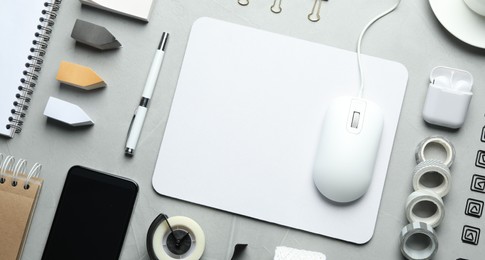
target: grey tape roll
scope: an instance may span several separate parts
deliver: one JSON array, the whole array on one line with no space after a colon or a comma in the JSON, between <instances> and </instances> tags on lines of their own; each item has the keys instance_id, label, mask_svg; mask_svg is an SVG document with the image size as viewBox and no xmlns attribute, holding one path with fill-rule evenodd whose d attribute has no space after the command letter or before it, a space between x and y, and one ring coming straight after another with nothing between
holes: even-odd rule
<instances>
[{"instance_id":1,"label":"grey tape roll","mask_svg":"<svg viewBox=\"0 0 485 260\"><path fill-rule=\"evenodd\" d=\"M449 140L442 136L431 136L427 138L426 138L419 143L416 149L415 155L416 159L416 161L418 164L426 160L424 153L424 152L429 144L433 143L441 145L445 150L446 152L446 158L444 162L443 163L449 168L450 168L454 161L455 157L455 151L454 147Z\"/></svg>"},{"instance_id":2,"label":"grey tape roll","mask_svg":"<svg viewBox=\"0 0 485 260\"><path fill-rule=\"evenodd\" d=\"M413 182L413 186L414 190L428 189L436 193L441 197L446 196L451 188L451 173L449 169L443 162L436 160L427 160L420 163L415 167L414 171ZM440 178L438 179L442 182L440 184L433 187L428 186L430 185L423 184L423 179L432 174L438 174Z\"/></svg>"},{"instance_id":3,"label":"grey tape roll","mask_svg":"<svg viewBox=\"0 0 485 260\"><path fill-rule=\"evenodd\" d=\"M406 204L406 217L410 223L417 222L423 222L435 228L441 223L443 219L445 214L444 209L444 205L442 199L437 194L430 190L418 190L409 195ZM435 211L432 215L428 217L424 217L416 215L415 210L419 207L425 207L421 209L429 210L430 205L432 207L435 206ZM431 205L427 204L427 203L431 203Z\"/></svg>"},{"instance_id":4,"label":"grey tape roll","mask_svg":"<svg viewBox=\"0 0 485 260\"><path fill-rule=\"evenodd\" d=\"M431 259L436 253L438 249L438 241L433 229L431 226L421 222L414 222L404 227L401 232L400 245L401 251L404 257L410 260L422 260Z\"/></svg>"}]
</instances>

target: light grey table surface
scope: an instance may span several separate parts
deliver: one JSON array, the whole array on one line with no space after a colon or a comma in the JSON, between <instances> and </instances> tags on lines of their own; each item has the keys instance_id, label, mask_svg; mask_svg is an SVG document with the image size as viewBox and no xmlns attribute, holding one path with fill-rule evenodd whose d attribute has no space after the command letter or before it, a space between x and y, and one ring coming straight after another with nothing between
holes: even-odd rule
<instances>
[{"instance_id":1,"label":"light grey table surface","mask_svg":"<svg viewBox=\"0 0 485 260\"><path fill-rule=\"evenodd\" d=\"M348 50L355 51L358 35L368 21L394 4L395 0L350 1L346 0L323 2L320 21L316 23L309 22L306 17L312 8L313 0L283 0L283 12L277 15L270 11L273 0L251 0L247 7L240 6L236 0L200 0L196 1L156 0L150 21L146 24L132 19L84 6L75 0L63 0L35 94L22 133L13 139L0 138L0 152L42 163L45 181L27 241L22 259L40 259L49 231L67 171L72 165L82 165L131 178L139 184L140 190L120 259L148 259L145 242L147 230L152 220L162 211L170 216L183 215L194 219L204 228L207 243L202 260L229 260L236 243L249 244L241 259L273 259L275 247L280 245L322 252L331 260L342 259L403 259L399 250L399 231L407 223L403 209L407 197L412 191L412 171L415 165L414 152L416 145L424 138L431 135L444 135L455 144L457 154L456 161L452 168L453 188L445 200L446 215L443 223L437 230L440 247L436 259L482 259L485 252L485 234L481 234L479 246L462 243L461 234L464 225L475 226L485 230L484 218L472 218L464 214L467 197L485 200L485 195L470 191L471 175L485 174L485 170L477 168L474 164L477 151L485 148L485 143L480 142L481 129L485 124L483 100L485 96L485 51L466 45L447 32L436 19L427 1L403 0L397 11L382 19L369 30L363 42L363 53L399 62L409 70L409 79L374 236L366 245L356 245L317 235L157 195L152 188L151 179L175 89L192 23L198 18L206 16L253 27ZM426 125L422 119L421 113L432 67L441 65L469 70L475 78L474 95L465 125L457 132ZM123 152L127 131L133 111L139 100L155 49L163 30L171 34L165 59L135 157L127 159ZM108 84L107 88L86 93L72 88L60 86L55 77L61 59L92 67ZM69 35L77 18L107 27L124 46L119 50L100 52L76 43ZM50 95L80 105L97 123L92 127L75 129L47 120L42 112Z\"/></svg>"}]
</instances>

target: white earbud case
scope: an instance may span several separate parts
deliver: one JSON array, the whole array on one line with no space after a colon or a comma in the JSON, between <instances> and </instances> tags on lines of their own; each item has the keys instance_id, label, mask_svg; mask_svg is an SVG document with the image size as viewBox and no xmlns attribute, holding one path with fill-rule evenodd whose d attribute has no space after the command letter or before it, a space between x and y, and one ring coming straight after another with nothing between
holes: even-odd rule
<instances>
[{"instance_id":1,"label":"white earbud case","mask_svg":"<svg viewBox=\"0 0 485 260\"><path fill-rule=\"evenodd\" d=\"M470 102L473 95L471 91L473 83L473 77L469 72L462 70L439 66L441 67L436 67L431 71L430 78L431 82L429 86L423 110L423 117L426 122L432 124L455 129L460 128L464 123Z\"/></svg>"}]
</instances>

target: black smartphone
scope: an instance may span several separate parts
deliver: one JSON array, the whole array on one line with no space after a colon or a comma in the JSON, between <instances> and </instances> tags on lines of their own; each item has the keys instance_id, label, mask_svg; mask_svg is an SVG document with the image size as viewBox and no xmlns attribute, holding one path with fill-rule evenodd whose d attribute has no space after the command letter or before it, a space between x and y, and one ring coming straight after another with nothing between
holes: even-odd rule
<instances>
[{"instance_id":1,"label":"black smartphone","mask_svg":"<svg viewBox=\"0 0 485 260\"><path fill-rule=\"evenodd\" d=\"M47 260L67 259L72 260L101 260L119 259L123 243L132 213L138 191L138 185L131 180L79 166L73 166L68 172L43 254L42 259Z\"/></svg>"}]
</instances>

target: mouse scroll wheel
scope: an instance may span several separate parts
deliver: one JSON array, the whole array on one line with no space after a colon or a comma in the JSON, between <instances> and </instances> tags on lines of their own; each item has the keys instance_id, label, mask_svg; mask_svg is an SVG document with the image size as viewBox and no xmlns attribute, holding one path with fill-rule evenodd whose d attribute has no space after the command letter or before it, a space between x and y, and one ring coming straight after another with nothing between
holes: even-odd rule
<instances>
[{"instance_id":1,"label":"mouse scroll wheel","mask_svg":"<svg viewBox=\"0 0 485 260\"><path fill-rule=\"evenodd\" d=\"M361 113L356 111L354 111L352 116L351 127L354 128L358 128L360 120Z\"/></svg>"}]
</instances>

